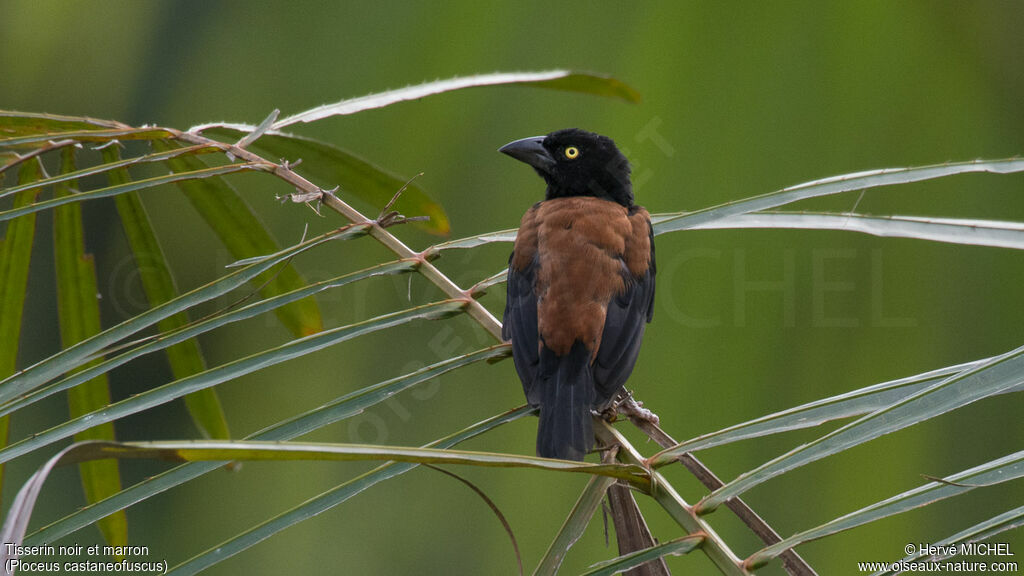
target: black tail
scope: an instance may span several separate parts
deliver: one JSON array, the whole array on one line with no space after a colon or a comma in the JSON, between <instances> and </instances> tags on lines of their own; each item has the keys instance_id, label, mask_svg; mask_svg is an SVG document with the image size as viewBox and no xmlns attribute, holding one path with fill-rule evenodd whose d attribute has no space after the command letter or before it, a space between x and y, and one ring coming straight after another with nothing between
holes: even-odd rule
<instances>
[{"instance_id":1,"label":"black tail","mask_svg":"<svg viewBox=\"0 0 1024 576\"><path fill-rule=\"evenodd\" d=\"M590 361L590 354L582 343L577 340L568 355L560 357L542 346L538 378L534 386L540 397L540 418L537 436L537 456L581 461L594 443L591 410L596 394Z\"/></svg>"}]
</instances>

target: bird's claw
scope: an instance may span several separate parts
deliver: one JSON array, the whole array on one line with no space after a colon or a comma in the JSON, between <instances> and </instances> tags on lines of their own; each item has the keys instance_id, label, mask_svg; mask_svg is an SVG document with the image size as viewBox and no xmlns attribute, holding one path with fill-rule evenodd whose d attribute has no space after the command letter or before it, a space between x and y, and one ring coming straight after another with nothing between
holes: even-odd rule
<instances>
[{"instance_id":1,"label":"bird's claw","mask_svg":"<svg viewBox=\"0 0 1024 576\"><path fill-rule=\"evenodd\" d=\"M607 422L612 423L618 419L618 408L617 404L613 402L610 406L601 410L592 410L593 415L601 418Z\"/></svg>"},{"instance_id":2,"label":"bird's claw","mask_svg":"<svg viewBox=\"0 0 1024 576\"><path fill-rule=\"evenodd\" d=\"M631 391L625 391L619 397L613 405L618 414L622 414L633 420L639 420L651 423L655 425L659 424L660 418L650 410L643 407L643 403L634 398Z\"/></svg>"}]
</instances>

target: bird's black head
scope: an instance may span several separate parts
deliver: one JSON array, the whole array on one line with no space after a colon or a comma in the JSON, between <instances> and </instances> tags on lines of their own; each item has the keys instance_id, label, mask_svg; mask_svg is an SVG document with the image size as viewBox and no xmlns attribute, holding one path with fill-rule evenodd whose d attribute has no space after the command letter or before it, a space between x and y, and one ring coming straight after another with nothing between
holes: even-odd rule
<instances>
[{"instance_id":1,"label":"bird's black head","mask_svg":"<svg viewBox=\"0 0 1024 576\"><path fill-rule=\"evenodd\" d=\"M519 139L504 146L498 150L532 166L547 183L546 199L572 196L591 196L611 200L628 207L632 206L634 202L631 185L629 162L610 138L582 130L573 128L553 132L545 136Z\"/></svg>"}]
</instances>

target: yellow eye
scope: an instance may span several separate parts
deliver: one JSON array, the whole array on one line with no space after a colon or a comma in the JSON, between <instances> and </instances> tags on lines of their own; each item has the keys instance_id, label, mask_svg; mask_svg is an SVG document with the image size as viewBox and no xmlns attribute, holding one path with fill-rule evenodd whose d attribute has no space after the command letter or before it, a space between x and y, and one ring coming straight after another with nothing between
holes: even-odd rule
<instances>
[{"instance_id":1,"label":"yellow eye","mask_svg":"<svg viewBox=\"0 0 1024 576\"><path fill-rule=\"evenodd\" d=\"M579 155L579 149L573 146L570 146L565 149L564 154L566 158L571 160L577 158Z\"/></svg>"}]
</instances>

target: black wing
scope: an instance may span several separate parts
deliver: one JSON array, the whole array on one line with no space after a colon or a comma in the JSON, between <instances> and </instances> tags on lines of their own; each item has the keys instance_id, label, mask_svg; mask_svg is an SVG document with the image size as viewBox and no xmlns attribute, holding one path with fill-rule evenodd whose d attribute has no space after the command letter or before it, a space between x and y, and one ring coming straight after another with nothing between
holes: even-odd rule
<instances>
[{"instance_id":1,"label":"black wing","mask_svg":"<svg viewBox=\"0 0 1024 576\"><path fill-rule=\"evenodd\" d=\"M650 233L651 246L649 266L642 277L633 276L623 262L622 273L626 283L626 291L614 297L608 305L601 343L593 368L594 377L597 390L597 407L603 407L615 397L630 375L637 360L646 324L650 322L653 316L656 269L652 229Z\"/></svg>"},{"instance_id":2,"label":"black wing","mask_svg":"<svg viewBox=\"0 0 1024 576\"><path fill-rule=\"evenodd\" d=\"M503 317L502 338L511 341L515 367L522 383L527 400L533 406L539 406L540 396L533 386L539 360L537 300L534 288L536 275L539 264L536 254L529 265L520 270L515 270L512 264L514 253L510 258L507 285L507 300Z\"/></svg>"}]
</instances>

